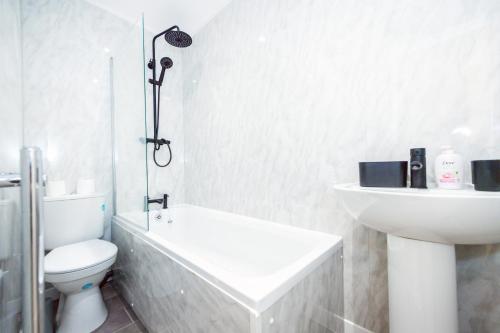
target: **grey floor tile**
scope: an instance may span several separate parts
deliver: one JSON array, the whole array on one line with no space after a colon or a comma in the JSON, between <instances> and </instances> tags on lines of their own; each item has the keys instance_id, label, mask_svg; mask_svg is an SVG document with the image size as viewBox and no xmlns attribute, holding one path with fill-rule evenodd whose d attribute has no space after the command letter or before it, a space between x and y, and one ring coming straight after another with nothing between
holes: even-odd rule
<instances>
[{"instance_id":1,"label":"grey floor tile","mask_svg":"<svg viewBox=\"0 0 500 333\"><path fill-rule=\"evenodd\" d=\"M126 312L124 307L117 310L110 311L107 319L104 324L95 331L95 333L111 333L115 332L132 324L132 322Z\"/></svg>"},{"instance_id":2,"label":"grey floor tile","mask_svg":"<svg viewBox=\"0 0 500 333\"><path fill-rule=\"evenodd\" d=\"M103 298L105 301L114 297L118 295L118 294L114 288L109 284L108 284L101 289L101 290L103 297Z\"/></svg>"},{"instance_id":3,"label":"grey floor tile","mask_svg":"<svg viewBox=\"0 0 500 333\"><path fill-rule=\"evenodd\" d=\"M137 317L133 311L123 298L119 294L117 290L113 288L112 284L107 284L102 290L104 300L109 313L107 319L104 324L92 333L147 333L147 331Z\"/></svg>"},{"instance_id":4,"label":"grey floor tile","mask_svg":"<svg viewBox=\"0 0 500 333\"><path fill-rule=\"evenodd\" d=\"M109 312L117 311L123 308L125 308L125 305L121 297L119 296L115 296L115 297L105 300L106 307L107 307Z\"/></svg>"}]
</instances>

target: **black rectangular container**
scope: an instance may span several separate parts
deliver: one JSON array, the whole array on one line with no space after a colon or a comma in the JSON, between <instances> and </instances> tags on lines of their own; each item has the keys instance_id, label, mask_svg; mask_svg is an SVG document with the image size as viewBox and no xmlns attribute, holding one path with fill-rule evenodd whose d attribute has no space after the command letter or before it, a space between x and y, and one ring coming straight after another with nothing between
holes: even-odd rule
<instances>
[{"instance_id":1,"label":"black rectangular container","mask_svg":"<svg viewBox=\"0 0 500 333\"><path fill-rule=\"evenodd\" d=\"M408 161L388 161L386 162L359 162L359 166L360 186L365 187L407 187L408 167Z\"/></svg>"},{"instance_id":2,"label":"black rectangular container","mask_svg":"<svg viewBox=\"0 0 500 333\"><path fill-rule=\"evenodd\" d=\"M480 191L500 191L500 160L476 160L471 162L472 170L472 181L474 185L475 190Z\"/></svg>"}]
</instances>

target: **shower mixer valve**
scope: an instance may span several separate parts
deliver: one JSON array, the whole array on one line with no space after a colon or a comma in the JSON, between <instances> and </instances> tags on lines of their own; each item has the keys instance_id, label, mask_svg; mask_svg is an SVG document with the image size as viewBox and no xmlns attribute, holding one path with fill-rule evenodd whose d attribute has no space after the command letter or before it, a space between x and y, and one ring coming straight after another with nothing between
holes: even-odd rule
<instances>
[{"instance_id":1,"label":"shower mixer valve","mask_svg":"<svg viewBox=\"0 0 500 333\"><path fill-rule=\"evenodd\" d=\"M145 141L147 143L152 143L156 144L160 146L165 144L170 145L171 141L163 138L159 139L150 138L146 138Z\"/></svg>"}]
</instances>

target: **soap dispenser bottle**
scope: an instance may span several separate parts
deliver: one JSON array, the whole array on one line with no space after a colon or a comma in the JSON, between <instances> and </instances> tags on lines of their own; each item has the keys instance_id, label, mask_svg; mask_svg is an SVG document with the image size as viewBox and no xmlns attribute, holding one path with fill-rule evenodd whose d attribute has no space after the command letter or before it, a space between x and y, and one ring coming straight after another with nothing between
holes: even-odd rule
<instances>
[{"instance_id":1,"label":"soap dispenser bottle","mask_svg":"<svg viewBox=\"0 0 500 333\"><path fill-rule=\"evenodd\" d=\"M462 156L454 151L451 146L441 146L442 152L436 159L435 164L435 175L437 184L439 188L448 189L462 189L464 182L464 161Z\"/></svg>"},{"instance_id":2,"label":"soap dispenser bottle","mask_svg":"<svg viewBox=\"0 0 500 333\"><path fill-rule=\"evenodd\" d=\"M416 188L425 189L427 188L426 161L426 152L425 148L415 148L410 150L411 156L410 164L411 188Z\"/></svg>"}]
</instances>

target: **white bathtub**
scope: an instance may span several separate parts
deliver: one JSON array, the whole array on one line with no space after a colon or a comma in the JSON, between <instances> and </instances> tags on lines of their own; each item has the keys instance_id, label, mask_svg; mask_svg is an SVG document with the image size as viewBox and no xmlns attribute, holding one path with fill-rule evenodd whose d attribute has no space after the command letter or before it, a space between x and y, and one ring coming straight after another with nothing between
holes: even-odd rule
<instances>
[{"instance_id":1,"label":"white bathtub","mask_svg":"<svg viewBox=\"0 0 500 333\"><path fill-rule=\"evenodd\" d=\"M150 213L149 232L136 227L142 225L146 218L145 213L135 212L115 216L114 221L120 226L133 232L166 254L172 259L196 274L252 311L259 312L264 311L341 247L341 237L329 234L302 229L215 210L189 205L179 205L168 209ZM161 218L157 219L160 212Z\"/></svg>"}]
</instances>

